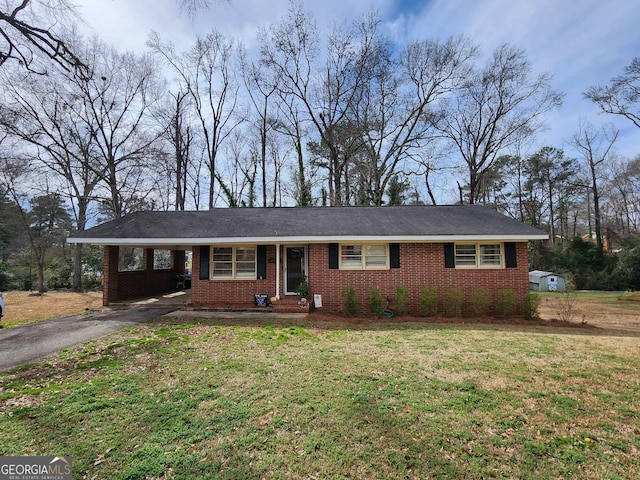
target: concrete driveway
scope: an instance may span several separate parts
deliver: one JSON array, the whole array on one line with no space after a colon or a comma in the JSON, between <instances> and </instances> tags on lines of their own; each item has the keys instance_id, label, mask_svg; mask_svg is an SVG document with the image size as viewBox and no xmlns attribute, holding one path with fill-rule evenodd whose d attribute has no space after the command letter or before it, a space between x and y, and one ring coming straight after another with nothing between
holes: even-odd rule
<instances>
[{"instance_id":1,"label":"concrete driveway","mask_svg":"<svg viewBox=\"0 0 640 480\"><path fill-rule=\"evenodd\" d=\"M31 363L63 350L106 335L126 327L152 322L160 317L174 312L171 316L182 317L245 319L250 318L281 318L297 319L306 317L306 313L288 314L264 312L224 312L182 311L181 307L190 302L190 291L181 291L163 295L135 300L116 305L111 309L107 308L88 314L59 318L8 328L0 328L0 372L17 366Z\"/></svg>"},{"instance_id":2,"label":"concrete driveway","mask_svg":"<svg viewBox=\"0 0 640 480\"><path fill-rule=\"evenodd\" d=\"M66 348L72 347L92 339L98 338L126 327L151 322L163 315L179 309L181 305L161 303L132 305L125 308L113 310L106 309L90 314L60 318L8 328L0 329L0 371L39 360Z\"/></svg>"}]
</instances>

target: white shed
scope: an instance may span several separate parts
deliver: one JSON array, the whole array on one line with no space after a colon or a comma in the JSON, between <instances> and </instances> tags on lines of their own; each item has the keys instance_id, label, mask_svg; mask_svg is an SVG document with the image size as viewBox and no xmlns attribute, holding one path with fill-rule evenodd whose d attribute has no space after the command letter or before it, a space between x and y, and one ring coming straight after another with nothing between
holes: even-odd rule
<instances>
[{"instance_id":1,"label":"white shed","mask_svg":"<svg viewBox=\"0 0 640 480\"><path fill-rule=\"evenodd\" d=\"M564 276L556 273L536 270L529 272L529 277L530 289L533 291L555 291L562 292L566 291L566 280Z\"/></svg>"}]
</instances>

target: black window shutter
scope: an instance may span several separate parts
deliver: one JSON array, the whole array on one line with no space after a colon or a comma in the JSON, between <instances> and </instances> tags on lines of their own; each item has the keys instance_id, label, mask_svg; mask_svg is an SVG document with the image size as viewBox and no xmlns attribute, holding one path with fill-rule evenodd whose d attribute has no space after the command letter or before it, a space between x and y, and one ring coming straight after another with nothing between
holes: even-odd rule
<instances>
[{"instance_id":1,"label":"black window shutter","mask_svg":"<svg viewBox=\"0 0 640 480\"><path fill-rule=\"evenodd\" d=\"M199 271L199 280L209 280L209 266L210 246L200 246Z\"/></svg>"},{"instance_id":2,"label":"black window shutter","mask_svg":"<svg viewBox=\"0 0 640 480\"><path fill-rule=\"evenodd\" d=\"M517 250L515 242L504 242L505 260L505 266L508 268L517 268Z\"/></svg>"},{"instance_id":3,"label":"black window shutter","mask_svg":"<svg viewBox=\"0 0 640 480\"><path fill-rule=\"evenodd\" d=\"M338 269L339 265L339 247L338 243L329 243L328 245L329 265L329 269Z\"/></svg>"},{"instance_id":4,"label":"black window shutter","mask_svg":"<svg viewBox=\"0 0 640 480\"><path fill-rule=\"evenodd\" d=\"M389 258L390 268L395 269L400 268L400 243L389 243Z\"/></svg>"},{"instance_id":5,"label":"black window shutter","mask_svg":"<svg viewBox=\"0 0 640 480\"><path fill-rule=\"evenodd\" d=\"M257 245L257 279L266 279L267 269L267 258L266 249L267 249L266 245Z\"/></svg>"},{"instance_id":6,"label":"black window shutter","mask_svg":"<svg viewBox=\"0 0 640 480\"><path fill-rule=\"evenodd\" d=\"M444 254L445 268L455 268L455 247L454 243L444 243Z\"/></svg>"}]
</instances>

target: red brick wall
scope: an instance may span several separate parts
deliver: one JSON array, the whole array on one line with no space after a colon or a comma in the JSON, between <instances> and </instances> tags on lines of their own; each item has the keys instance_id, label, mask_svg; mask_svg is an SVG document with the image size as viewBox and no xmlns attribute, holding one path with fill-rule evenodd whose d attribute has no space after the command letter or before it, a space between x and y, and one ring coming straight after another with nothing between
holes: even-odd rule
<instances>
[{"instance_id":1,"label":"red brick wall","mask_svg":"<svg viewBox=\"0 0 640 480\"><path fill-rule=\"evenodd\" d=\"M216 306L227 306L253 304L255 294L265 294L272 298L276 294L275 283L276 274L275 253L275 245L266 247L267 265L266 278L261 280L199 280L200 252L200 247L193 247L193 269L191 295L192 304L197 307Z\"/></svg>"},{"instance_id":2,"label":"red brick wall","mask_svg":"<svg viewBox=\"0 0 640 480\"><path fill-rule=\"evenodd\" d=\"M118 300L118 283L119 277L118 273L119 255L119 247L115 246L105 246L103 254L103 305L106 306Z\"/></svg>"},{"instance_id":3,"label":"red brick wall","mask_svg":"<svg viewBox=\"0 0 640 480\"><path fill-rule=\"evenodd\" d=\"M487 287L494 297L499 290L506 289L514 290L520 303L529 290L527 243L517 243L517 268L489 269L457 269L444 267L444 245L440 243L410 243L400 245L400 269L356 271L328 269L328 246L319 244L309 246L309 283L312 294L322 294L323 311L335 313L342 311L342 292L347 287L355 287L361 313L368 313L369 290L374 287L378 288L383 298L394 295L395 286L406 286L409 292L408 314L418 315L420 292L423 286L436 286L441 291L456 288L469 292L478 287Z\"/></svg>"},{"instance_id":4,"label":"red brick wall","mask_svg":"<svg viewBox=\"0 0 640 480\"><path fill-rule=\"evenodd\" d=\"M508 289L514 291L520 303L529 290L527 246L526 242L519 242L517 246L517 268L489 269L456 269L444 267L444 247L442 243L400 244L400 269L358 271L346 270L329 270L328 265L328 246L324 244L308 244L308 278L311 294L322 294L323 312L338 313L342 310L342 292L347 287L355 287L361 312L368 313L369 290L374 287L378 288L383 297L394 296L395 286L406 286L409 291L408 314L418 315L420 292L423 286L437 286L441 294L445 289L460 288L467 293L479 287L487 287L494 298L499 290ZM199 266L199 248L194 246L193 257L192 303L196 306L213 306L245 304L253 302L254 294L275 295L275 247L270 245L267 249L267 278L263 280L198 280ZM284 293L284 274L281 270L280 293ZM284 262L281 254L281 269Z\"/></svg>"}]
</instances>

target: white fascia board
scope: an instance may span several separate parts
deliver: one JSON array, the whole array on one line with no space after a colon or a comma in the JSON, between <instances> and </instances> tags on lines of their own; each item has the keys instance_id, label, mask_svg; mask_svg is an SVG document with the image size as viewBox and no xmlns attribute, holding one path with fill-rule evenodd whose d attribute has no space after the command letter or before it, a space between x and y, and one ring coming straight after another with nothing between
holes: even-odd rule
<instances>
[{"instance_id":1,"label":"white fascia board","mask_svg":"<svg viewBox=\"0 0 640 480\"><path fill-rule=\"evenodd\" d=\"M480 241L493 241L502 242L506 241L521 242L532 240L547 240L549 235L543 234L534 235L410 235L388 236L359 236L355 235L339 236L324 236L302 237L295 236L277 237L226 237L204 238L96 238L71 237L67 239L68 243L77 243L101 245L110 245L133 246L141 245L150 246L183 245L195 246L199 245L246 244L272 244L276 243L289 244L327 243L368 242L423 243L463 242Z\"/></svg>"}]
</instances>

